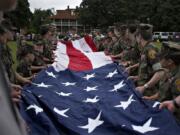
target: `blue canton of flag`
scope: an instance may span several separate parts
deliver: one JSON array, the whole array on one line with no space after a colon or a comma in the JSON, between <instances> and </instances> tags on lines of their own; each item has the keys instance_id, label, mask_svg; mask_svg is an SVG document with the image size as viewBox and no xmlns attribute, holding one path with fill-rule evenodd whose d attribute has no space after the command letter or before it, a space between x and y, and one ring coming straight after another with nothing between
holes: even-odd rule
<instances>
[{"instance_id":1,"label":"blue canton of flag","mask_svg":"<svg viewBox=\"0 0 180 135\"><path fill-rule=\"evenodd\" d=\"M41 72L33 82L33 84L25 87L23 93L23 100L21 104L21 113L30 128L30 135L179 135L180 129L173 116L166 110L158 110L159 103L150 101L143 100L139 94L135 92L135 88L133 84L130 80L127 80L127 76L122 67L118 67L116 64L112 63L99 68L86 71L73 71L69 69L57 72L53 66Z\"/></svg>"}]
</instances>

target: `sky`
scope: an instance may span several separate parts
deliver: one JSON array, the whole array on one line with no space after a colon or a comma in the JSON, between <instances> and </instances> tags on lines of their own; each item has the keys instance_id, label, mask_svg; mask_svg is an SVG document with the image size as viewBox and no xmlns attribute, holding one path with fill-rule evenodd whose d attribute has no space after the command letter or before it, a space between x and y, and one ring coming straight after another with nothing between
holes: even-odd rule
<instances>
[{"instance_id":1,"label":"sky","mask_svg":"<svg viewBox=\"0 0 180 135\"><path fill-rule=\"evenodd\" d=\"M56 10L59 9L66 9L69 4L70 8L76 8L74 7L79 6L82 0L28 0L30 4L30 7L31 11L34 11L35 8L48 9L55 8Z\"/></svg>"}]
</instances>

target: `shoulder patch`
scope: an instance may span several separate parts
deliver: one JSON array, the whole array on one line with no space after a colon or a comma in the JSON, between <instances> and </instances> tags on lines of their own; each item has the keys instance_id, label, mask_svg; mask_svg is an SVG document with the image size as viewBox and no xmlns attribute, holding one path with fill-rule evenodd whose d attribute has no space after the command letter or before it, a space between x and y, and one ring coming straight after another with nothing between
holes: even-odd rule
<instances>
[{"instance_id":1,"label":"shoulder patch","mask_svg":"<svg viewBox=\"0 0 180 135\"><path fill-rule=\"evenodd\" d=\"M156 57L157 52L153 49L150 49L148 52L148 57L151 59L155 59Z\"/></svg>"},{"instance_id":2,"label":"shoulder patch","mask_svg":"<svg viewBox=\"0 0 180 135\"><path fill-rule=\"evenodd\" d=\"M175 82L176 87L179 92L180 92L180 79L178 78Z\"/></svg>"}]
</instances>

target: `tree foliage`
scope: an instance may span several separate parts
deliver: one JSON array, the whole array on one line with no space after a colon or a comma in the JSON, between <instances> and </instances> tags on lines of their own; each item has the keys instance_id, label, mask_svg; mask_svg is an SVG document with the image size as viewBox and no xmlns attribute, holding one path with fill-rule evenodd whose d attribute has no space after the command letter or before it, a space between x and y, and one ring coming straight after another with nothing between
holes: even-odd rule
<instances>
[{"instance_id":1,"label":"tree foliage","mask_svg":"<svg viewBox=\"0 0 180 135\"><path fill-rule=\"evenodd\" d=\"M31 16L32 16L32 14L29 7L30 6L28 0L18 0L16 9L14 11L6 13L5 16L10 19L14 26L18 28L18 29L26 27L29 25Z\"/></svg>"},{"instance_id":2,"label":"tree foliage","mask_svg":"<svg viewBox=\"0 0 180 135\"><path fill-rule=\"evenodd\" d=\"M180 17L179 19L180 13L180 0L173 0L175 1L169 0L119 0L83 0L80 6L77 10L79 14L80 18L80 21L84 24L88 24L93 26L96 27L100 26L101 27L112 25L116 22L122 22L122 23L133 20L138 20L141 22L147 23L149 22L153 24L155 28L155 30L168 31L180 31Z\"/></svg>"},{"instance_id":3,"label":"tree foliage","mask_svg":"<svg viewBox=\"0 0 180 135\"><path fill-rule=\"evenodd\" d=\"M35 9L35 10L32 17L31 22L31 28L33 28L36 33L38 33L40 29L41 26L47 24L51 23L50 15L51 17L53 15L52 10L52 9L43 10L39 9Z\"/></svg>"}]
</instances>

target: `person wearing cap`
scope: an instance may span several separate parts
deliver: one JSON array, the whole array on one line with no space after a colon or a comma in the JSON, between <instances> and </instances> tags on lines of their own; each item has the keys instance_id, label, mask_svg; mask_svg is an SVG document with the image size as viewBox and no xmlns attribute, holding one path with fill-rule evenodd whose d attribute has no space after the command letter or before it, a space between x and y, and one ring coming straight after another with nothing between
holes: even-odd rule
<instances>
[{"instance_id":1,"label":"person wearing cap","mask_svg":"<svg viewBox=\"0 0 180 135\"><path fill-rule=\"evenodd\" d=\"M17 67L17 72L22 76L27 78L32 79L32 74L31 67L33 62L35 58L35 56L33 52L34 51L33 46L29 45L26 45L26 47L24 47L20 55L21 57L21 59L18 66Z\"/></svg>"},{"instance_id":2,"label":"person wearing cap","mask_svg":"<svg viewBox=\"0 0 180 135\"><path fill-rule=\"evenodd\" d=\"M128 44L127 39L127 32L128 28L127 30L127 25L121 25L119 29L120 29L119 34L118 42L117 43L119 44L114 45L113 48L113 52L111 56L112 58L117 59L122 59L124 56L124 52L128 49L128 45L126 44Z\"/></svg>"},{"instance_id":3,"label":"person wearing cap","mask_svg":"<svg viewBox=\"0 0 180 135\"><path fill-rule=\"evenodd\" d=\"M156 94L158 87L158 82L160 81L164 74L164 71L161 65L160 60L159 54L158 50L152 42L152 27L151 25L142 24L140 27L136 37L138 43L141 51L141 57L139 63L138 71L138 75L134 77L130 77L130 79L133 79L137 81L137 85L136 90L143 94L145 96L151 96L155 94Z\"/></svg>"},{"instance_id":4,"label":"person wearing cap","mask_svg":"<svg viewBox=\"0 0 180 135\"><path fill-rule=\"evenodd\" d=\"M50 42L50 41L52 34L53 33L49 30L50 29L46 27L42 27L40 31L40 35L41 33L44 48L43 49L43 54L44 58L47 58L45 59L44 59L47 64L52 63L52 49L51 51L52 46Z\"/></svg>"},{"instance_id":5,"label":"person wearing cap","mask_svg":"<svg viewBox=\"0 0 180 135\"><path fill-rule=\"evenodd\" d=\"M0 113L0 131L2 135L12 135L10 134L17 135L26 135L25 126L23 125L25 125L16 108L11 101L13 99L9 99L15 96L12 94L11 89L14 87L10 87L7 76L5 76L6 71L2 63L1 56L0 59L0 97L0 102L1 106ZM4 11L9 11L15 8L17 0L0 0L0 22L1 24L2 16L4 15L2 15ZM1 41L4 41L3 37L4 35L4 30L1 29L4 27L0 26L0 35ZM20 94L19 93L19 91L15 94L16 95ZM0 44L0 48L5 46L1 46L1 42ZM2 52L0 49L0 56Z\"/></svg>"},{"instance_id":6,"label":"person wearing cap","mask_svg":"<svg viewBox=\"0 0 180 135\"><path fill-rule=\"evenodd\" d=\"M162 53L163 60L162 58L161 63L162 67L167 69L168 70L167 73L168 73L167 75L163 77L163 81L160 81L159 87L159 96L158 100L161 102L166 101L164 100L172 100L172 101L173 104L177 109L180 105L179 101L178 99L176 104L176 100L173 100L171 99L176 99L179 95L180 97L180 45L179 45L175 43L170 42L168 43L163 43L164 49ZM179 119L180 121L180 111L178 110L174 112L177 119ZM164 102L165 106L169 101L168 102ZM170 107L169 109L171 110ZM164 106L163 104L162 106ZM174 111L174 109L172 110Z\"/></svg>"},{"instance_id":7,"label":"person wearing cap","mask_svg":"<svg viewBox=\"0 0 180 135\"><path fill-rule=\"evenodd\" d=\"M33 63L34 66L41 66L45 65L45 62L43 60L43 49L44 51L43 41L39 40L38 41L34 41L33 43L34 49L35 59Z\"/></svg>"},{"instance_id":8,"label":"person wearing cap","mask_svg":"<svg viewBox=\"0 0 180 135\"><path fill-rule=\"evenodd\" d=\"M115 32L115 27L113 32L114 34L114 36L112 38L113 43L112 48L112 53L110 53L114 56L118 55L119 54L123 51L123 47L122 49L123 43L121 41L121 37L120 36L122 35L116 35ZM120 32L119 34L121 34ZM119 36L119 37L118 38L118 36Z\"/></svg>"}]
</instances>

